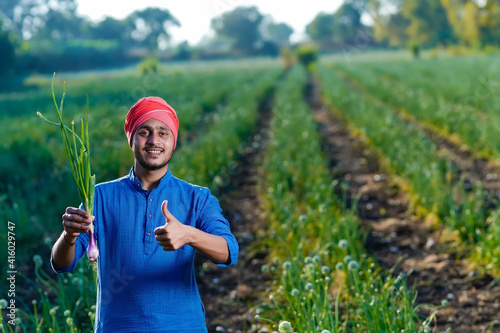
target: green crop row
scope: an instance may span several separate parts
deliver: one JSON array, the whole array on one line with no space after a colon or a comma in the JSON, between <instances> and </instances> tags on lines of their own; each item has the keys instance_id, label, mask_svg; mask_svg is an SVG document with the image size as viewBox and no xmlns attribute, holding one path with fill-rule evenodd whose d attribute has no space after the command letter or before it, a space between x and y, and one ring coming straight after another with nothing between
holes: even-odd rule
<instances>
[{"instance_id":1,"label":"green crop row","mask_svg":"<svg viewBox=\"0 0 500 333\"><path fill-rule=\"evenodd\" d=\"M404 186L408 188L415 208L423 208L424 214L433 214L455 232L459 241L465 248L473 251L474 255L478 253L484 254L489 260L485 267L497 276L500 271L500 261L492 255L486 255L487 252L499 255L500 251L498 240L499 236L493 232L498 229L500 223L495 212L489 212L485 206L483 191L479 185L473 186L472 190L466 190L462 180L457 179L453 164L438 153L436 145L422 130L418 122L408 122L401 119L397 112L374 96L357 92L332 68L322 67L320 72L324 94L329 104L347 119L353 131L360 133L379 155L390 172L396 175ZM482 264L486 261L481 259Z\"/></svg>"},{"instance_id":2,"label":"green crop row","mask_svg":"<svg viewBox=\"0 0 500 333\"><path fill-rule=\"evenodd\" d=\"M67 112L72 115L85 110L86 95L88 93L90 110L95 114L100 113L101 109L107 109L124 116L130 106L140 98L146 96L160 96L173 105L185 104L191 102L199 104L206 109L212 109L223 100L227 92L236 85L245 81L244 77L254 76L253 70L241 68L236 71L232 68L214 67L208 67L195 70L181 70L170 69L144 75L126 71L111 75L104 74L86 75L79 77L75 77L64 74L56 74L55 79L56 95L62 94L63 82L66 82L67 99ZM28 80L23 92L0 94L0 118L16 118L30 116L38 110L44 113L50 113L54 110L51 98L51 86L52 76L38 78L34 84ZM267 67L257 67L257 72Z\"/></svg>"},{"instance_id":3,"label":"green crop row","mask_svg":"<svg viewBox=\"0 0 500 333\"><path fill-rule=\"evenodd\" d=\"M496 84L490 81L483 82L484 68L475 73L466 65L464 69L456 70L458 64L454 64L456 69L452 72L436 68L432 75L429 67L425 70L417 65L403 68L402 63L397 66L385 66L377 65L355 66L347 65L339 68L360 85L365 93L372 94L388 105L408 114L435 131L467 146L477 156L485 156L500 161L500 140L496 132L500 125L500 116L497 112L500 108L500 101L497 96L489 92L496 86L484 86ZM485 62L478 62L484 65Z\"/></svg>"},{"instance_id":4,"label":"green crop row","mask_svg":"<svg viewBox=\"0 0 500 333\"><path fill-rule=\"evenodd\" d=\"M335 193L327 159L321 152L321 141L310 111L302 96L307 77L304 68L295 66L279 87L275 96L274 113L271 123L271 136L265 156L263 168L265 172L260 186L268 215L269 233L268 245L272 259L268 265L262 266L263 270L273 272L274 278L269 297L258 310L258 319L271 322L274 329L279 328L281 332L308 332L423 332L429 327L432 317L420 321L414 294L408 289L403 276L393 277L390 272L383 272L363 248L365 234L361 232L359 222L353 212L344 209L342 202Z\"/></svg>"},{"instance_id":5,"label":"green crop row","mask_svg":"<svg viewBox=\"0 0 500 333\"><path fill-rule=\"evenodd\" d=\"M406 61L378 62L364 64L363 68L376 71L381 79L394 80L401 84L423 91L450 103L466 107L475 108L479 113L494 114L500 105L500 97L498 93L500 85L497 78L500 74L500 59L496 56L480 56L478 57L467 57L425 60L410 62Z\"/></svg>"},{"instance_id":6,"label":"green crop row","mask_svg":"<svg viewBox=\"0 0 500 333\"><path fill-rule=\"evenodd\" d=\"M477 58L458 58L451 61L424 61L408 66L408 62L396 62L389 65L382 63L365 65L363 74L351 67L347 71L350 77L354 77L364 88L365 93L369 92L392 107L404 110L418 122L423 123L457 143L468 148L475 158L485 156L496 163L500 162L500 141L495 133L500 124L499 112L500 106L500 98L498 92L500 85L496 78L500 73L498 59L494 58L483 59ZM472 256L475 261L497 276L500 275L499 263L500 247L498 212L487 210L484 195L479 187L470 195L471 199L459 210L451 210L449 220L460 221L452 224L453 228L458 228L461 239L474 246Z\"/></svg>"}]
</instances>

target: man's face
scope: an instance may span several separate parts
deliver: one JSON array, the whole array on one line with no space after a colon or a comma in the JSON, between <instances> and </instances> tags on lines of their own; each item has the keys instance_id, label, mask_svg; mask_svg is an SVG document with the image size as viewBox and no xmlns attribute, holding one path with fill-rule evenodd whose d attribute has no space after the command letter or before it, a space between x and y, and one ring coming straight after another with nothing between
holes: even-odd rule
<instances>
[{"instance_id":1,"label":"man's face","mask_svg":"<svg viewBox=\"0 0 500 333\"><path fill-rule=\"evenodd\" d=\"M132 150L137 163L145 169L150 171L162 169L167 166L172 156L174 148L174 137L172 131L161 121L154 119L149 119L139 126L134 135Z\"/></svg>"}]
</instances>

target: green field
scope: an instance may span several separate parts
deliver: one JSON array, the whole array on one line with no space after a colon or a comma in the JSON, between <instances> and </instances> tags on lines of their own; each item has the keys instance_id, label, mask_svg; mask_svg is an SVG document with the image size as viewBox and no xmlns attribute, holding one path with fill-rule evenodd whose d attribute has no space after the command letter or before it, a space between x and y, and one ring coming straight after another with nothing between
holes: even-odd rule
<instances>
[{"instance_id":1,"label":"green field","mask_svg":"<svg viewBox=\"0 0 500 333\"><path fill-rule=\"evenodd\" d=\"M500 57L494 55L413 60L402 54L342 55L325 57L309 72L298 63L286 71L279 61L265 60L180 64L163 64L157 74L139 75L137 69L81 73L60 73L55 76L56 97L62 96L64 80L66 89L64 117L78 125L85 112L88 95L90 111L89 130L93 169L99 182L124 176L134 162L122 127L129 107L143 96L160 96L175 108L180 120L179 143L170 167L175 176L209 188L217 195L224 192L244 150L257 129L263 102L271 101L270 138L262 154L264 174L257 181L268 226L253 246L266 249L269 263L261 269L272 277L272 282L260 303L249 305L259 309L255 324L277 330L280 321L289 321L296 332L430 332L433 326L433 313L442 307L441 300L429 306L433 309L423 314L413 285L408 283L405 276L381 265L365 247L368 231L357 216L355 207L346 207L343 197L337 195L338 179L323 148L320 134L304 92L312 77L316 78L323 103L335 117L342 120L348 132L362 140L381 162L382 168L408 196L412 215L433 222L432 228L441 230L466 265L479 275L493 277L491 287L497 286L500 275L500 222L498 206L497 166L500 162ZM27 78L19 91L0 94L0 133L4 134L0 146L0 252L1 290L9 290L7 248L9 231L15 234L16 299L18 324L9 328L6 308L2 310L4 322L0 332L88 332L92 330L95 307L95 277L87 262L82 261L75 272L56 277L49 268L50 248L62 230L61 217L66 207L78 205L79 201L58 129L37 117L37 110L53 121L56 117L50 90L52 76L37 75ZM488 166L487 173L466 166L477 160ZM449 151L444 151L442 142L448 143ZM10 299L3 291L0 299ZM489 318L488 326L499 318Z\"/></svg>"}]
</instances>

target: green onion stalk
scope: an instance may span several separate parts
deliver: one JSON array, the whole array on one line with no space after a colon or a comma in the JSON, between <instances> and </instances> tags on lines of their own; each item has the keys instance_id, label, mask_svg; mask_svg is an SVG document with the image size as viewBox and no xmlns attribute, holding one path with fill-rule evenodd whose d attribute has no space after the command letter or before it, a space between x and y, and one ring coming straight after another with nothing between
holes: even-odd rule
<instances>
[{"instance_id":1,"label":"green onion stalk","mask_svg":"<svg viewBox=\"0 0 500 333\"><path fill-rule=\"evenodd\" d=\"M54 84L55 72L52 81L52 95L59 122L53 122L44 117L40 112L36 112L40 117L51 124L58 126L60 128L62 137L72 173L78 189L79 196L83 205L84 210L90 214L93 218L93 209L95 186L95 175L91 175L90 152L90 148L88 130L89 104L88 95L87 98L85 121L81 120L81 132L80 136L75 133L75 122L71 121L71 128L65 125L62 118L64 100L66 91L64 86L63 94L60 103L59 107L57 103L54 91ZM99 255L99 252L95 241L94 226L92 221L89 231L89 244L86 253L91 263L94 263Z\"/></svg>"}]
</instances>

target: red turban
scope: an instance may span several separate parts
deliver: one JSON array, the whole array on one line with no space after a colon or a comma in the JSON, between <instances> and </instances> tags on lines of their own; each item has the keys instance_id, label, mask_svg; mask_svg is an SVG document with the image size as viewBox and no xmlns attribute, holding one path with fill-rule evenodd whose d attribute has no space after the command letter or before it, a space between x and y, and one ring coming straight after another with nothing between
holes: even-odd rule
<instances>
[{"instance_id":1,"label":"red turban","mask_svg":"<svg viewBox=\"0 0 500 333\"><path fill-rule=\"evenodd\" d=\"M126 134L129 142L129 146L132 147L132 140L135 132L139 126L149 119L155 119L160 121L167 125L174 135L174 150L176 145L177 140L179 123L175 110L161 98L157 97L143 97L133 106L132 106L126 116L124 128Z\"/></svg>"}]
</instances>

